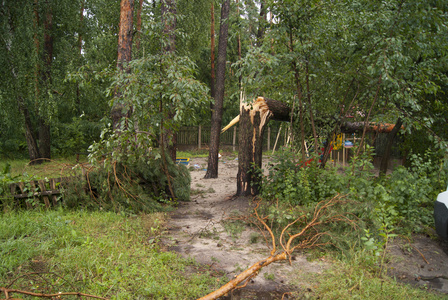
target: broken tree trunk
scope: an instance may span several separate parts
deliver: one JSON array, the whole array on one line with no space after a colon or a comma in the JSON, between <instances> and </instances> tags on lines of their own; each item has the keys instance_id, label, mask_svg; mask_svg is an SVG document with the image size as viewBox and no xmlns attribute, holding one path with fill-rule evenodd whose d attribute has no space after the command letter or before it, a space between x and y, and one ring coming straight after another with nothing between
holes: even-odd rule
<instances>
[{"instance_id":1,"label":"broken tree trunk","mask_svg":"<svg viewBox=\"0 0 448 300\"><path fill-rule=\"evenodd\" d=\"M262 97L258 97L254 103L247 105L243 104L240 109L240 115L231 122L223 131L239 121L240 122L238 142L239 144L237 184L237 189L236 196L254 196L258 194L261 182L261 177L257 169L261 169L262 163L262 156L263 136L266 124L272 119L282 121L289 121L290 115L289 107L283 103L278 101Z\"/></svg>"},{"instance_id":2,"label":"broken tree trunk","mask_svg":"<svg viewBox=\"0 0 448 300\"><path fill-rule=\"evenodd\" d=\"M369 132L374 131L372 132L385 133L389 133L394 129L395 125L396 124L383 123L369 122L367 125L366 131ZM341 132L344 133L351 133L362 132L364 127L366 124L366 122L345 122L341 127ZM400 129L404 129L404 127L400 125Z\"/></svg>"}]
</instances>

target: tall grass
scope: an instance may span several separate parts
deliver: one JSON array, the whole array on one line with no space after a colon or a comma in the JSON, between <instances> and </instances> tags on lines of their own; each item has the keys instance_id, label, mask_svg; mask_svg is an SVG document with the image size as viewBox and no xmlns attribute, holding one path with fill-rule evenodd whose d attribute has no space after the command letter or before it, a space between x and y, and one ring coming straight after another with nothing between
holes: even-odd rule
<instances>
[{"instance_id":1,"label":"tall grass","mask_svg":"<svg viewBox=\"0 0 448 300\"><path fill-rule=\"evenodd\" d=\"M162 251L159 240L165 215L160 213L130 217L109 212L70 211L62 209L50 211L28 211L12 212L0 215L0 286L37 292L49 293L71 291L86 293L116 299L193 299L208 293L221 282L220 275L205 268L196 266L193 261L184 259L171 252Z\"/></svg>"}]
</instances>

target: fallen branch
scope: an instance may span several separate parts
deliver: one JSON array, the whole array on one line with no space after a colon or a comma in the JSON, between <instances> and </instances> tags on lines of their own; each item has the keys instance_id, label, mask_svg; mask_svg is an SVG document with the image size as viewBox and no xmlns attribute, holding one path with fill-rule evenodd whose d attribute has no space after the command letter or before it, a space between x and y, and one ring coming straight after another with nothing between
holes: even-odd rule
<instances>
[{"instance_id":1,"label":"fallen branch","mask_svg":"<svg viewBox=\"0 0 448 300\"><path fill-rule=\"evenodd\" d=\"M213 300L223 296L233 290L245 287L251 278L257 276L260 270L264 267L272 263L279 261L288 260L291 264L291 254L298 249L307 249L325 245L328 243L319 243L320 238L328 233L318 231L317 226L331 222L343 222L352 223L352 220L343 215L334 215L325 219L328 210L341 201L342 196L338 195L325 202L323 201L316 205L312 219L306 223L306 215L301 215L283 229L280 236L280 243L283 250L280 254L275 254L277 248L274 235L271 229L257 212L259 202L255 209L255 215L257 219L270 234L272 241L272 249L269 257L256 263L238 275L226 284L217 290L197 300ZM283 242L285 236L288 230L300 220L305 220L306 225L298 233L290 235L289 239L285 242ZM295 245L294 240L300 237L302 240ZM311 235L305 235L311 231Z\"/></svg>"},{"instance_id":2,"label":"fallen branch","mask_svg":"<svg viewBox=\"0 0 448 300\"><path fill-rule=\"evenodd\" d=\"M77 292L62 292L51 294L37 293L26 291L14 289L10 289L2 287L0 287L0 291L4 293L6 298L4 299L0 299L1 300L21 300L17 298L13 298L9 297L9 294L15 293L32 296L37 297L45 298L49 298L58 297L66 295L71 295L81 297L86 297L98 299L108 300L108 298Z\"/></svg>"}]
</instances>

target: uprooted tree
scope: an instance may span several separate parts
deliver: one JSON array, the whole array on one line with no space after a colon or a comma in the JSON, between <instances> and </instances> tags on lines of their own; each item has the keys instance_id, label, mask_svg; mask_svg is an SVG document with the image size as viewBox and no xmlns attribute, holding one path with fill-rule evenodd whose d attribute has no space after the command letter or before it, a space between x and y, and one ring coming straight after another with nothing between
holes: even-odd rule
<instances>
[{"instance_id":1,"label":"uprooted tree","mask_svg":"<svg viewBox=\"0 0 448 300\"><path fill-rule=\"evenodd\" d=\"M334 206L342 204L344 196L338 195L331 199L317 204L310 220L307 220L307 215L305 212L299 216L292 222L282 229L280 236L278 241L283 251L277 253L277 245L276 238L272 230L267 224L264 218L257 213L258 204L254 213L259 227L264 228L271 238L271 248L270 256L257 262L217 290L197 300L213 300L223 296L233 290L245 287L251 278L255 277L263 267L267 266L275 262L289 260L290 264L293 251L301 249L308 249L328 245L329 241L323 241L322 237L329 234L325 230L324 225L336 222L344 222L353 225L353 221L348 217L349 213L343 214L337 213ZM293 227L298 224L300 227Z\"/></svg>"}]
</instances>

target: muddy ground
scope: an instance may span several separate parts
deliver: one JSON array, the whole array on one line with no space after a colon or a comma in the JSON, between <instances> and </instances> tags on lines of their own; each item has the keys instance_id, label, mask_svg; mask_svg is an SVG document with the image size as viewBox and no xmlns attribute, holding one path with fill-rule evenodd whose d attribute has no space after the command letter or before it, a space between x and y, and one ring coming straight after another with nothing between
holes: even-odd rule
<instances>
[{"instance_id":1,"label":"muddy ground","mask_svg":"<svg viewBox=\"0 0 448 300\"><path fill-rule=\"evenodd\" d=\"M190 202L180 203L179 208L171 214L164 242L168 249L176 252L185 257L192 257L198 262L224 273L230 279L255 263L269 256L270 249L258 231L243 225L234 219L253 213L253 206L247 198L233 196L236 192L237 158L225 155L219 159L219 179L203 179L207 165L205 158L194 158L190 160L192 197ZM448 294L448 244L427 236L416 236L412 241L397 239L389 248L388 271L399 280ZM245 299L280 299L289 292L301 290L301 294L312 288L309 281L310 275L319 274L329 267L329 262L321 260L308 261L305 254L297 254L291 265L287 262L275 263L264 268L244 289L236 291L226 299L240 299L242 294ZM293 284L289 279L292 271L299 275Z\"/></svg>"}]
</instances>

